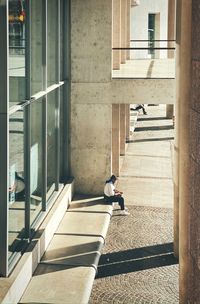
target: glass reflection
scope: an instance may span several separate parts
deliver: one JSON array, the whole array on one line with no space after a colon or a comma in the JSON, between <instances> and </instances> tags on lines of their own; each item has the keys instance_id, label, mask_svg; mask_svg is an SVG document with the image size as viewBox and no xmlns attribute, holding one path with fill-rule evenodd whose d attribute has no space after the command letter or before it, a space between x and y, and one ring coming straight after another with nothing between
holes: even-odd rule
<instances>
[{"instance_id":1,"label":"glass reflection","mask_svg":"<svg viewBox=\"0 0 200 304\"><path fill-rule=\"evenodd\" d=\"M42 56L43 56L44 39L43 34L43 23L44 17L42 1L40 0L33 0L35 1L31 1L31 95L33 95L38 92L44 89L43 72L44 64Z\"/></svg>"},{"instance_id":2,"label":"glass reflection","mask_svg":"<svg viewBox=\"0 0 200 304\"><path fill-rule=\"evenodd\" d=\"M31 108L31 138L30 161L30 184L31 202L30 211L31 225L40 212L42 208L42 152L42 100L40 99L39 101L32 103Z\"/></svg>"},{"instance_id":3,"label":"glass reflection","mask_svg":"<svg viewBox=\"0 0 200 304\"><path fill-rule=\"evenodd\" d=\"M58 24L57 11L58 9L57 4L57 0L48 0L47 5L47 11L48 15L47 24L47 86L49 86L57 82L57 80L58 74L57 76L58 66L57 60L58 54L58 42L57 44L58 38Z\"/></svg>"},{"instance_id":4,"label":"glass reflection","mask_svg":"<svg viewBox=\"0 0 200 304\"><path fill-rule=\"evenodd\" d=\"M25 10L25 1L19 0L9 0L9 68L10 100L10 106L16 104L25 100L25 19L26 15Z\"/></svg>"},{"instance_id":5,"label":"glass reflection","mask_svg":"<svg viewBox=\"0 0 200 304\"><path fill-rule=\"evenodd\" d=\"M47 195L47 200L55 188L56 176L56 106L57 90L56 92L52 92L48 94L47 111Z\"/></svg>"},{"instance_id":6,"label":"glass reflection","mask_svg":"<svg viewBox=\"0 0 200 304\"><path fill-rule=\"evenodd\" d=\"M10 152L9 161L9 255L16 251L20 250L24 234L25 220L25 194L24 171L24 115L23 111L18 111L10 117L9 126L9 148Z\"/></svg>"}]
</instances>

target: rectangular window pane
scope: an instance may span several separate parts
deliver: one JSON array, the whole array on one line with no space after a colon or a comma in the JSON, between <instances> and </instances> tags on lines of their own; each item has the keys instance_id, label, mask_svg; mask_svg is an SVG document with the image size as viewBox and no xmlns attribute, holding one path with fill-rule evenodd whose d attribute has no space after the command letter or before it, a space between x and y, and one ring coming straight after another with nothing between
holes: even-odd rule
<instances>
[{"instance_id":1,"label":"rectangular window pane","mask_svg":"<svg viewBox=\"0 0 200 304\"><path fill-rule=\"evenodd\" d=\"M52 192L55 188L56 176L56 112L56 105L57 91L54 91L49 94L48 93L47 104L47 195L47 199Z\"/></svg>"},{"instance_id":2,"label":"rectangular window pane","mask_svg":"<svg viewBox=\"0 0 200 304\"><path fill-rule=\"evenodd\" d=\"M30 211L31 225L37 216L40 212L42 208L42 188L43 184L42 180L43 172L42 159L43 155L42 144L42 133L43 135L42 128L43 128L42 123L42 99L31 104L31 137L30 160L30 186L31 202Z\"/></svg>"},{"instance_id":3,"label":"rectangular window pane","mask_svg":"<svg viewBox=\"0 0 200 304\"><path fill-rule=\"evenodd\" d=\"M25 100L25 19L26 15L25 10L25 5L24 1L9 0L9 65L10 99L10 106L11 106Z\"/></svg>"},{"instance_id":4,"label":"rectangular window pane","mask_svg":"<svg viewBox=\"0 0 200 304\"><path fill-rule=\"evenodd\" d=\"M155 46L155 40L154 42L155 38L155 14L149 14L148 17L148 36L149 44L149 48L154 48ZM149 49L149 54L152 54L153 55L155 51L153 49Z\"/></svg>"},{"instance_id":5,"label":"rectangular window pane","mask_svg":"<svg viewBox=\"0 0 200 304\"><path fill-rule=\"evenodd\" d=\"M47 86L49 86L57 82L57 78L58 66L57 58L58 54L58 42L57 44L58 38L58 16L57 11L58 9L57 4L57 0L48 0L47 5Z\"/></svg>"},{"instance_id":6,"label":"rectangular window pane","mask_svg":"<svg viewBox=\"0 0 200 304\"><path fill-rule=\"evenodd\" d=\"M43 22L44 18L43 5L42 6L43 1L39 0L38 0L31 1L31 55L31 95L33 95L40 91L44 89L43 69L45 68L43 60L44 36L43 38Z\"/></svg>"},{"instance_id":7,"label":"rectangular window pane","mask_svg":"<svg viewBox=\"0 0 200 304\"><path fill-rule=\"evenodd\" d=\"M19 251L22 244L24 234L25 220L25 195L24 172L24 115L23 111L19 111L10 116L9 127L9 148L10 152L9 157L9 252L10 256L14 251Z\"/></svg>"}]
</instances>

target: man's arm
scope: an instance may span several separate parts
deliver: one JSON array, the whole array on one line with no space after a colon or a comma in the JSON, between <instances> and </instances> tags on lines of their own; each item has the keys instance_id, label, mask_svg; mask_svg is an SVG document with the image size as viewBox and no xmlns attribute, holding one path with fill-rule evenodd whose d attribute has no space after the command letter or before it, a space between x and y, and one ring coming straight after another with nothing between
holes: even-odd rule
<instances>
[{"instance_id":1,"label":"man's arm","mask_svg":"<svg viewBox=\"0 0 200 304\"><path fill-rule=\"evenodd\" d=\"M113 191L115 191L115 195L120 196L124 193L116 189Z\"/></svg>"}]
</instances>

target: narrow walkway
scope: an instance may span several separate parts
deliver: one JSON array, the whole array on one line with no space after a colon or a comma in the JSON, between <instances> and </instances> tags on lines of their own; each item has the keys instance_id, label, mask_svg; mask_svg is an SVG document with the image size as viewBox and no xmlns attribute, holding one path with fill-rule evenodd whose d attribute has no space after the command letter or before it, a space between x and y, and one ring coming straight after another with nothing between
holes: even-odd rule
<instances>
[{"instance_id":1,"label":"narrow walkway","mask_svg":"<svg viewBox=\"0 0 200 304\"><path fill-rule=\"evenodd\" d=\"M120 214L116 205L106 239L106 244L103 250L99 263L98 274L94 283L92 293L90 299L90 304L113 303L125 303L129 304L136 303L152 304L156 303L175 304L179 302L178 291L178 265L176 260L173 255L173 194L172 171L172 150L174 131L172 125L172 121L165 118L165 105L158 106L147 106L148 115L144 116L139 114L136 128L124 159L118 184L118 188L124 191L125 200L131 214L127 217L117 216Z\"/></svg>"}]
</instances>

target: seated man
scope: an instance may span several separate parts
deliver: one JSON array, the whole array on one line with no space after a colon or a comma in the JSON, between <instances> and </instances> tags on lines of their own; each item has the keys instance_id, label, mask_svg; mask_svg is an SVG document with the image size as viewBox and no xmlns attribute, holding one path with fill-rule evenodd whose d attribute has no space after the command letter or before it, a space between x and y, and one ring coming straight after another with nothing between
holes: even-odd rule
<instances>
[{"instance_id":1,"label":"seated man","mask_svg":"<svg viewBox=\"0 0 200 304\"><path fill-rule=\"evenodd\" d=\"M124 206L124 199L122 196L123 192L121 192L116 189L115 190L115 185L114 185L117 179L115 175L112 175L109 180L106 181L104 188L104 197L105 201L110 203L114 202L118 202L119 205L121 209L121 214L124 215L129 215L129 213L124 209L128 209Z\"/></svg>"}]
</instances>

